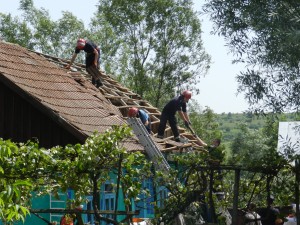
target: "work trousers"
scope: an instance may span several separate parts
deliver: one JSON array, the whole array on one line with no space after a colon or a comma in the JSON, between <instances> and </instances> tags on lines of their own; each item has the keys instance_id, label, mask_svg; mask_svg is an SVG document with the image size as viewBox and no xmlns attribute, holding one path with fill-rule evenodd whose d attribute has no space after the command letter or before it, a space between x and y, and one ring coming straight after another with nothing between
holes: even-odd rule
<instances>
[{"instance_id":1,"label":"work trousers","mask_svg":"<svg viewBox=\"0 0 300 225\"><path fill-rule=\"evenodd\" d=\"M179 132L177 126L177 120L175 116L176 115L167 114L169 113L162 112L160 119L160 123L158 129L158 136L164 136L164 132L166 127L166 125L168 121L171 128L171 129L175 138L179 136Z\"/></svg>"},{"instance_id":2,"label":"work trousers","mask_svg":"<svg viewBox=\"0 0 300 225\"><path fill-rule=\"evenodd\" d=\"M88 73L92 76L92 84L93 84L98 88L103 85L102 83L100 71L93 65L86 68L86 69Z\"/></svg>"},{"instance_id":3,"label":"work trousers","mask_svg":"<svg viewBox=\"0 0 300 225\"><path fill-rule=\"evenodd\" d=\"M96 80L101 80L101 74L99 70L93 65L90 66L86 68L87 71L92 77L93 78Z\"/></svg>"},{"instance_id":4,"label":"work trousers","mask_svg":"<svg viewBox=\"0 0 300 225\"><path fill-rule=\"evenodd\" d=\"M97 88L101 86L102 86L102 84L101 75L99 70L100 60L100 49L97 49L98 52L97 67L94 65L95 54L93 53L86 53L86 70L92 77L92 82Z\"/></svg>"}]
</instances>

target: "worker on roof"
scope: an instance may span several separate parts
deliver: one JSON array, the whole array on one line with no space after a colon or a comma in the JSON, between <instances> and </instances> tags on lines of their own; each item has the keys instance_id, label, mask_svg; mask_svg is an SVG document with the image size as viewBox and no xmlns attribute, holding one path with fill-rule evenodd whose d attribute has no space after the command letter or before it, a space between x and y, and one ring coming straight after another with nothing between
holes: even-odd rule
<instances>
[{"instance_id":1,"label":"worker on roof","mask_svg":"<svg viewBox=\"0 0 300 225\"><path fill-rule=\"evenodd\" d=\"M171 100L164 106L160 119L160 124L159 124L157 137L163 139L164 137L164 133L166 126L168 120L170 125L174 136L175 141L180 142L180 138L179 133L177 126L177 121L175 116L176 112L178 112L186 127L187 125L187 127L192 124L191 123L189 117L187 113L186 104L191 98L192 94L191 91L186 90L182 92L180 96L176 97Z\"/></svg>"},{"instance_id":2,"label":"worker on roof","mask_svg":"<svg viewBox=\"0 0 300 225\"><path fill-rule=\"evenodd\" d=\"M151 134L151 121L149 116L144 110L133 107L130 107L128 113L128 117L135 117L140 118L140 119L145 126L145 127L149 134Z\"/></svg>"},{"instance_id":3,"label":"worker on roof","mask_svg":"<svg viewBox=\"0 0 300 225\"><path fill-rule=\"evenodd\" d=\"M82 50L86 52L86 61L85 59L87 73L88 72L92 77L92 83L98 88L103 85L101 79L101 75L99 70L100 58L100 48L95 44L91 41L87 40L81 38L77 40L77 44L75 50L69 63L65 68L70 69L71 65L72 65L76 58L78 53Z\"/></svg>"}]
</instances>

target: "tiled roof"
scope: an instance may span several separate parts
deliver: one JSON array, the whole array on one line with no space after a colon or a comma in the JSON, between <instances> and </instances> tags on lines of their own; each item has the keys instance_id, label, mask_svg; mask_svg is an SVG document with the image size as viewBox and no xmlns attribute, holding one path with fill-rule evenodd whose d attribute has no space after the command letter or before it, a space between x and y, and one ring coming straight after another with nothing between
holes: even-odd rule
<instances>
[{"instance_id":1,"label":"tiled roof","mask_svg":"<svg viewBox=\"0 0 300 225\"><path fill-rule=\"evenodd\" d=\"M45 107L46 107L84 135L88 136L95 131L102 132L108 129L113 125L121 125L126 123L126 117L128 108L133 106L145 109L151 117L152 123L154 128L158 126L160 113L157 108L153 107L150 103L140 98L139 96L123 86L110 76L101 71L102 79L104 85L98 89L91 84L90 77L86 72L84 64L74 64L71 72L63 68L67 64L67 60L35 52L32 52L20 46L0 41L0 76L4 76ZM172 141L170 128L166 128L166 133L168 137L163 141L153 138L161 149L167 151L175 151L193 147L199 148L191 134L186 133L184 129L180 128L181 134L190 140L189 143L183 144ZM137 138L133 138L125 141L124 146L129 150L141 150L144 148L137 142Z\"/></svg>"}]
</instances>

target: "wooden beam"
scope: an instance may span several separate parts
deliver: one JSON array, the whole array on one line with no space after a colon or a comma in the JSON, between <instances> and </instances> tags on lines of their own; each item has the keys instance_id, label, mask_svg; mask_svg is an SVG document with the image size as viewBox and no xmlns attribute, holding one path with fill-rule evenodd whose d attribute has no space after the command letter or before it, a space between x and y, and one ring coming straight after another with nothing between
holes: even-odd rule
<instances>
[{"instance_id":1,"label":"wooden beam","mask_svg":"<svg viewBox=\"0 0 300 225\"><path fill-rule=\"evenodd\" d=\"M137 105L127 105L125 106L116 106L119 108L129 108L134 107L138 108L153 109L158 109L154 107L145 106Z\"/></svg>"}]
</instances>

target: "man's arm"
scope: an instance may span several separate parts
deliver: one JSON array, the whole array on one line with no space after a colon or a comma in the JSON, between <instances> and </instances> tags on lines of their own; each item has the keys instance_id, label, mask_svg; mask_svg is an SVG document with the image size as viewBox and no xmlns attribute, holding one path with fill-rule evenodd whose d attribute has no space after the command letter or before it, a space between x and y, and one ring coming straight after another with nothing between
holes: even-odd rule
<instances>
[{"instance_id":1,"label":"man's arm","mask_svg":"<svg viewBox=\"0 0 300 225\"><path fill-rule=\"evenodd\" d=\"M65 67L65 68L70 69L71 66L75 60L77 56L77 53L73 53L72 57L68 65L66 66Z\"/></svg>"},{"instance_id":2,"label":"man's arm","mask_svg":"<svg viewBox=\"0 0 300 225\"><path fill-rule=\"evenodd\" d=\"M94 48L94 53L95 55L94 60L94 64L97 68L98 66L98 58L99 54L97 50L97 49Z\"/></svg>"},{"instance_id":3,"label":"man's arm","mask_svg":"<svg viewBox=\"0 0 300 225\"><path fill-rule=\"evenodd\" d=\"M189 118L186 112L178 111L179 114L182 120L185 121L189 122Z\"/></svg>"},{"instance_id":4,"label":"man's arm","mask_svg":"<svg viewBox=\"0 0 300 225\"><path fill-rule=\"evenodd\" d=\"M190 119L187 112L183 112L184 118L185 116L186 121L188 121L190 125Z\"/></svg>"}]
</instances>

